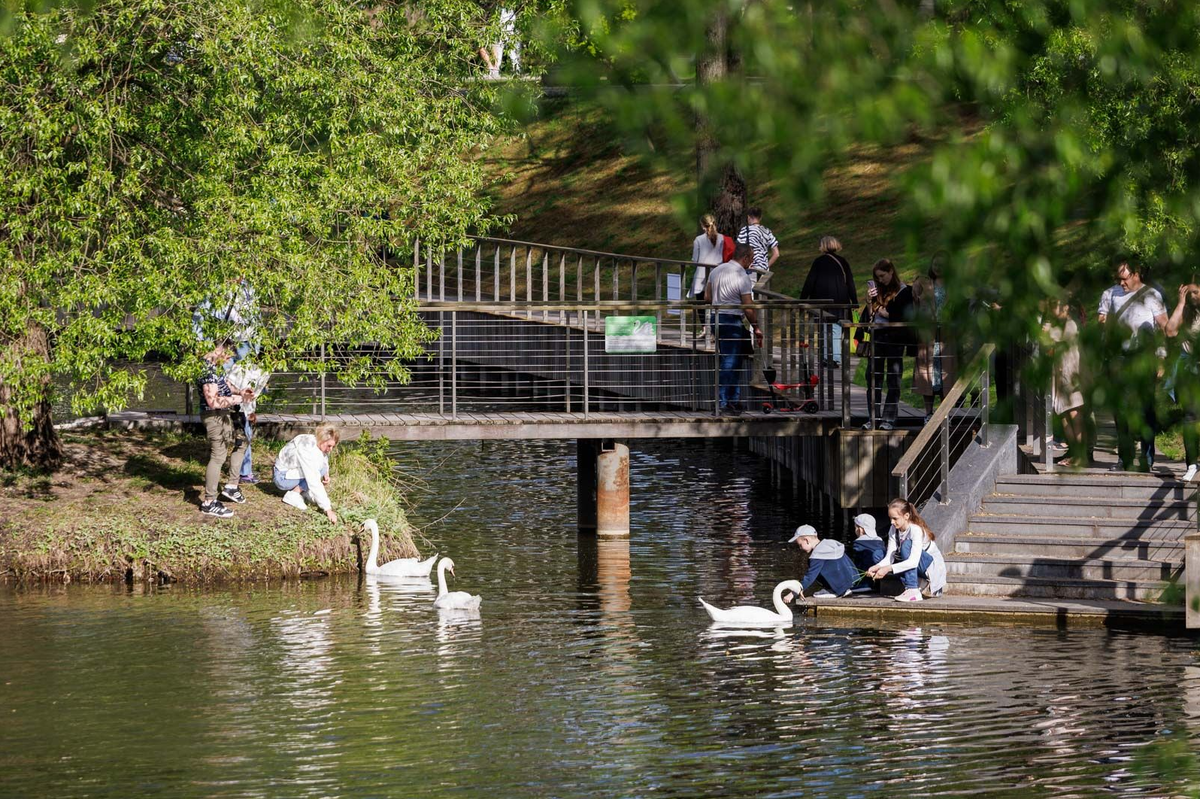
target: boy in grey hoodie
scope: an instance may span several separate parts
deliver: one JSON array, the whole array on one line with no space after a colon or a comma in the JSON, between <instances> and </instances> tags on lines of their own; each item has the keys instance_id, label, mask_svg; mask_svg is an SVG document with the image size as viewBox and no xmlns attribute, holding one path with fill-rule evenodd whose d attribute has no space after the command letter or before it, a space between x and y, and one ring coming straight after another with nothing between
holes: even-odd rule
<instances>
[{"instance_id":1,"label":"boy in grey hoodie","mask_svg":"<svg viewBox=\"0 0 1200 799\"><path fill-rule=\"evenodd\" d=\"M809 566L801 582L802 597L814 583L819 581L827 588L829 596L839 597L848 595L856 580L857 571L847 555L843 544L829 539L820 540L815 529L810 525L802 525L796 529L795 533L788 543L797 542L800 547L809 554ZM813 596L825 596L824 592L819 592Z\"/></svg>"}]
</instances>

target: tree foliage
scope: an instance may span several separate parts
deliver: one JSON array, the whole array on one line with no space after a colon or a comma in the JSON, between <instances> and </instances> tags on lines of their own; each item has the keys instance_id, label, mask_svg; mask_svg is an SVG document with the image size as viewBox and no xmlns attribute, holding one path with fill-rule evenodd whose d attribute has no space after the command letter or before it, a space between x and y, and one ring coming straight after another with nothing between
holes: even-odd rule
<instances>
[{"instance_id":1,"label":"tree foliage","mask_svg":"<svg viewBox=\"0 0 1200 799\"><path fill-rule=\"evenodd\" d=\"M932 161L906 170L898 185L907 252L895 254L905 265L939 250L947 252L953 305L964 324L985 328L979 334L1017 336L1035 329L1042 299L1085 284L1089 289L1108 277L1114 252L1129 248L1151 263L1168 266L1181 278L1190 277L1200 215L1200 74L1200 5L1190 2L938 0L877 3L849 0L793 4L720 0L725 13L736 19L728 34L745 59L742 70L713 82L694 82L691 75L715 5L705 0L578 0L571 7L572 25L588 32L592 50L567 54L571 79L596 93L628 132L686 150L695 137L694 119L703 114L720 147L748 174L768 174L798 202L823 203L822 174L854 148L921 138L939 143ZM1002 314L971 313L985 295L1005 308Z\"/></svg>"},{"instance_id":2,"label":"tree foliage","mask_svg":"<svg viewBox=\"0 0 1200 799\"><path fill-rule=\"evenodd\" d=\"M69 6L10 13L0 43L0 157L5 165L0 204L0 387L10 392L2 414L28 424L52 374L70 381L75 410L121 406L145 379L134 365L155 352L176 361L181 376L196 366L197 342L191 327L192 308L206 297L221 298L238 275L251 281L264 314L257 335L267 365L281 367L323 342L375 342L397 355L376 365L360 358L346 366L346 377L359 380L381 367L392 378L404 378L403 359L415 356L428 333L412 311L411 271L381 255L404 250L416 236L450 241L489 224L479 168L469 156L498 130L491 87L465 79L473 68L480 30L438 24L478 6L461 0L363 6L338 0L180 2L176 0L109 0L88 8ZM48 332L50 351L39 354L19 345L32 328Z\"/></svg>"}]
</instances>

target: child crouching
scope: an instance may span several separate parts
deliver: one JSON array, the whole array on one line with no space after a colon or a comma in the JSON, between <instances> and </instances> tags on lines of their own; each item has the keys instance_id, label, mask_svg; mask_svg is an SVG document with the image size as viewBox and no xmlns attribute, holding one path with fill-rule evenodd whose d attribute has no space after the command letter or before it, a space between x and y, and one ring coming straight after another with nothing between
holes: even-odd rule
<instances>
[{"instance_id":1,"label":"child crouching","mask_svg":"<svg viewBox=\"0 0 1200 799\"><path fill-rule=\"evenodd\" d=\"M913 505L905 499L895 499L887 506L891 524L885 557L868 570L868 576L876 580L894 572L901 580L906 590L895 598L896 601L920 601L924 598L918 587L920 578L928 579L928 591L930 596L939 596L946 586L946 566L930 530ZM898 556L900 562L894 562Z\"/></svg>"},{"instance_id":2,"label":"child crouching","mask_svg":"<svg viewBox=\"0 0 1200 799\"><path fill-rule=\"evenodd\" d=\"M801 597L815 583L820 582L828 591L818 591L813 597L840 597L849 595L857 577L857 571L847 555L843 544L829 539L820 540L815 529L810 525L802 525L796 529L795 533L788 543L797 542L801 549L809 554L809 564L801 583Z\"/></svg>"},{"instance_id":3,"label":"child crouching","mask_svg":"<svg viewBox=\"0 0 1200 799\"><path fill-rule=\"evenodd\" d=\"M866 593L878 590L878 585L865 573L885 557L886 547L885 542L877 535L876 520L872 515L864 513L854 517L855 537L851 550L851 559L862 576L852 589L852 593Z\"/></svg>"}]
</instances>

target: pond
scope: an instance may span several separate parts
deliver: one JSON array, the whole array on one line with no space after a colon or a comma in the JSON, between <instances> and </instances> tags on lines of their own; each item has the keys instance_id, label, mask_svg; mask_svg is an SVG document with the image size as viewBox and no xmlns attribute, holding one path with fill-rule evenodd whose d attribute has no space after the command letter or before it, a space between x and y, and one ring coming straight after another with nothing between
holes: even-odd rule
<instances>
[{"instance_id":1,"label":"pond","mask_svg":"<svg viewBox=\"0 0 1200 799\"><path fill-rule=\"evenodd\" d=\"M634 443L632 538L615 544L577 536L574 527L574 449L571 441L397 446L396 461L413 479L414 519L431 545L457 561L455 587L484 596L479 619L441 617L432 607L433 591L353 578L262 586L152 590L75 586L0 592L0 796L475 796L858 796L1008 794L1016 796L1161 795L1181 792L1191 768L1164 775L1143 766L1162 744L1193 745L1200 736L1200 660L1192 640L1105 631L1063 631L946 625L849 627L801 618L788 630L738 633L711 628L696 596L719 604L768 604L772 585L799 570L799 556L781 542L805 518L802 500L773 485L767 464L724 444L670 442Z\"/></svg>"}]
</instances>

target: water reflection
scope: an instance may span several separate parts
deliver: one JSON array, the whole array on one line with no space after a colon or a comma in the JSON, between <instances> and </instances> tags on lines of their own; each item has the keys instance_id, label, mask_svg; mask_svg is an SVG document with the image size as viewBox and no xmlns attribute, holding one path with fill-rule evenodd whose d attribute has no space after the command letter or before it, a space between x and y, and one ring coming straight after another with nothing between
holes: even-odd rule
<instances>
[{"instance_id":1,"label":"water reflection","mask_svg":"<svg viewBox=\"0 0 1200 799\"><path fill-rule=\"evenodd\" d=\"M434 586L373 578L224 589L131 593L79 587L0 593L0 796L15 796L169 792L176 796L362 795L383 796L813 796L1186 794L1184 780L1131 767L1142 748L1172 733L1200 741L1200 664L1193 641L1095 631L1057 632L922 624L846 628L803 617L786 629L715 629L695 600L698 593L722 607L762 601L778 581L796 576L797 558L779 543L803 514L755 471L757 461L709 446L642 447L634 462L633 536L607 542L574 533L573 448L557 444L472 444L455 448L414 522L448 517L425 535L472 569L471 588L487 598L486 618L447 617L433 608ZM424 447L406 462L435 460L444 450Z\"/></svg>"}]
</instances>

